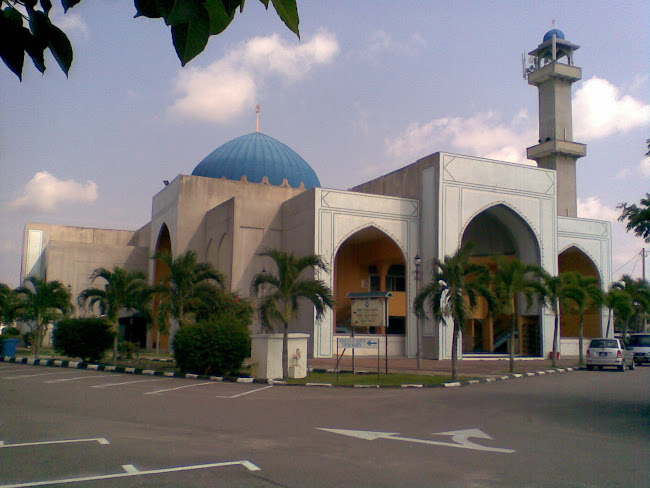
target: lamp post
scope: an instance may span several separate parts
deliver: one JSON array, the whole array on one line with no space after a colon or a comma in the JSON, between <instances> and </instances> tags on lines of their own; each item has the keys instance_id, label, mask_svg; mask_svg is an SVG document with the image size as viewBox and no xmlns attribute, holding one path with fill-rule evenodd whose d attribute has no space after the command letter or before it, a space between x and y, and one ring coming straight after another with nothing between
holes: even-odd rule
<instances>
[{"instance_id":1,"label":"lamp post","mask_svg":"<svg viewBox=\"0 0 650 488\"><path fill-rule=\"evenodd\" d=\"M417 345L417 368L418 370L422 368L422 335L420 318L418 313L416 316L416 323ZM416 296L420 293L419 279L419 270L421 263L421 259L418 253L414 259L415 268L416 290Z\"/></svg>"}]
</instances>

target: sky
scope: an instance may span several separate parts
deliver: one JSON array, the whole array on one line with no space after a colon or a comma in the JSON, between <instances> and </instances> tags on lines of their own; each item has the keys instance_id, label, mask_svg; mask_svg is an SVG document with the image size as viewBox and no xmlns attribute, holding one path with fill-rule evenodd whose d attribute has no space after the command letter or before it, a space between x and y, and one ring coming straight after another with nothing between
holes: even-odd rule
<instances>
[{"instance_id":1,"label":"sky","mask_svg":"<svg viewBox=\"0 0 650 488\"><path fill-rule=\"evenodd\" d=\"M583 79L573 85L574 141L587 144L587 156L578 161L578 216L612 221L614 279L625 273L641 277L640 250L648 244L626 232L615 206L621 202L637 203L650 189L650 159L644 156L650 136L649 63L650 4L645 0L633 1L389 1L374 0L298 2L301 39L292 34L272 11L251 0L222 35L211 38L206 50L182 69L173 47L169 30L160 19L135 18L132 2L85 0L64 15L57 0L50 17L70 36L75 59L67 79L50 54L46 56L47 71L42 76L26 58L22 84L4 65L0 66L0 282L18 287L24 225L33 222L135 230L151 220L151 197L178 174L189 174L204 157L230 139L255 131L255 106L261 104L260 130L290 146L312 166L324 188L347 189L439 151L456 153L535 165L525 159L525 148L537 144L537 89L523 80L521 55L535 49L554 22L579 49L573 62L583 68Z\"/></svg>"}]
</instances>

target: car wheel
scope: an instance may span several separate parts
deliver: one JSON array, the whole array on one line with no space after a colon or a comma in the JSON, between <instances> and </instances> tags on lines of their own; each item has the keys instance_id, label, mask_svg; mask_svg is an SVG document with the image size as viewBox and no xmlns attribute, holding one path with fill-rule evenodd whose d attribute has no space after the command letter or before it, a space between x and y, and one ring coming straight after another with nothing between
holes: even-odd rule
<instances>
[{"instance_id":1,"label":"car wheel","mask_svg":"<svg viewBox=\"0 0 650 488\"><path fill-rule=\"evenodd\" d=\"M593 371L594 367L593 365L587 365L587 370L592 371Z\"/></svg>"},{"instance_id":2,"label":"car wheel","mask_svg":"<svg viewBox=\"0 0 650 488\"><path fill-rule=\"evenodd\" d=\"M619 369L622 373L623 372L626 370L626 365L624 359L622 363L619 367Z\"/></svg>"}]
</instances>

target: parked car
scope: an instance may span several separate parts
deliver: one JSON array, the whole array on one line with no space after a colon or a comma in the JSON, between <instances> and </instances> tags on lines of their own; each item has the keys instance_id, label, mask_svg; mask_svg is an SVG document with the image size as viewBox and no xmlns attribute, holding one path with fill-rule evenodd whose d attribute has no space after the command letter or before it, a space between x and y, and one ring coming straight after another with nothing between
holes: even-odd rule
<instances>
[{"instance_id":1,"label":"parked car","mask_svg":"<svg viewBox=\"0 0 650 488\"><path fill-rule=\"evenodd\" d=\"M586 359L587 369L592 370L596 367L601 370L604 367L617 367L620 371L624 371L628 368L634 371L635 367L634 356L630 347L625 344L622 340L615 338L597 338L592 339L586 353Z\"/></svg>"},{"instance_id":2,"label":"parked car","mask_svg":"<svg viewBox=\"0 0 650 488\"><path fill-rule=\"evenodd\" d=\"M634 361L638 364L646 363L650 362L650 333L636 333L631 335L628 344L631 348L634 355Z\"/></svg>"}]
</instances>

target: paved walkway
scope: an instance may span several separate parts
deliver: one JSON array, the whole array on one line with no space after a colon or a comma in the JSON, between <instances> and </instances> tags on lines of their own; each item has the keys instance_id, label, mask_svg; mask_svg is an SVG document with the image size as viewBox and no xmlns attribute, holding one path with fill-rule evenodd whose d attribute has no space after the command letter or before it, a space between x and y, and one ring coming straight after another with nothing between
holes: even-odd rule
<instances>
[{"instance_id":1,"label":"paved walkway","mask_svg":"<svg viewBox=\"0 0 650 488\"><path fill-rule=\"evenodd\" d=\"M459 376L485 377L489 378L509 373L509 359L475 359L459 359L456 364ZM389 373L401 372L406 373L451 375L451 360L422 360L422 370L417 369L417 360L403 357L388 357L388 369ZM552 368L552 363L550 359L541 359L515 358L515 373L527 373L547 370ZM377 357L356 357L355 362L355 370L360 371L377 371ZM336 365L336 358L314 359L309 358L309 367L316 369L334 369ZM557 368L566 368L579 367L577 358L557 360ZM351 357L345 356L341 361L339 367L342 370L352 371L352 362ZM380 370L384 373L386 365L383 356L380 360Z\"/></svg>"}]
</instances>

